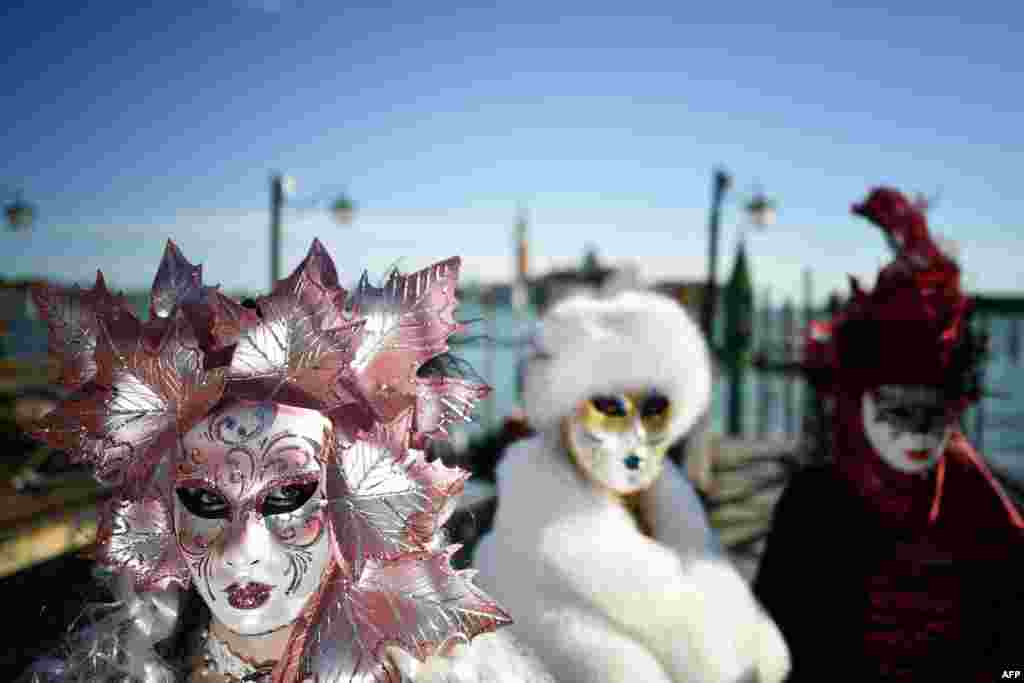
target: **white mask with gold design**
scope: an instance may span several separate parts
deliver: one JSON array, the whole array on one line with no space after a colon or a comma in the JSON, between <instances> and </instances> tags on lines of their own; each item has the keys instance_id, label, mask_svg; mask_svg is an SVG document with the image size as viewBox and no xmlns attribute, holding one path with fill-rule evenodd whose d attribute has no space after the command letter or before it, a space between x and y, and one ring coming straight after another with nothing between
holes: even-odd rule
<instances>
[{"instance_id":1,"label":"white mask with gold design","mask_svg":"<svg viewBox=\"0 0 1024 683\"><path fill-rule=\"evenodd\" d=\"M670 426L673 406L666 396L654 390L596 395L580 402L575 413L564 421L564 435L570 456L588 479L616 494L627 495L649 488L661 474L666 454L671 442Z\"/></svg>"}]
</instances>

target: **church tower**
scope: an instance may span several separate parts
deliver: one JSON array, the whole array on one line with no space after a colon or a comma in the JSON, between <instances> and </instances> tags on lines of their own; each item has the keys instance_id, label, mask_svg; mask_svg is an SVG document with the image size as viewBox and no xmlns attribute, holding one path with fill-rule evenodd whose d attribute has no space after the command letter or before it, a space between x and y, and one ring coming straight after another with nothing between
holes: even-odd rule
<instances>
[{"instance_id":1,"label":"church tower","mask_svg":"<svg viewBox=\"0 0 1024 683\"><path fill-rule=\"evenodd\" d=\"M529 269L527 232L528 224L528 219L525 207L520 205L518 212L515 229L515 248L516 254L514 282L512 289L512 306L519 311L525 310L529 304Z\"/></svg>"}]
</instances>

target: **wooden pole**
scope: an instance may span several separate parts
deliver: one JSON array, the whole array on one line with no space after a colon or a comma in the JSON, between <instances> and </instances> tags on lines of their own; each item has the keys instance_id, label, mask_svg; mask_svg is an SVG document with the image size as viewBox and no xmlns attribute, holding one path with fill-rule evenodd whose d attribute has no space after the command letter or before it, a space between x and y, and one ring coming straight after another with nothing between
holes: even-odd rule
<instances>
[{"instance_id":1,"label":"wooden pole","mask_svg":"<svg viewBox=\"0 0 1024 683\"><path fill-rule=\"evenodd\" d=\"M800 402L801 414L797 423L799 431L804 431L811 425L807 424L817 411L817 398L813 389L802 377L799 382L801 398ZM813 293L813 272L811 268L805 267L802 272L803 286L803 319L800 331L807 333L814 318ZM799 360L802 353L802 344L795 346L793 360Z\"/></svg>"},{"instance_id":2,"label":"wooden pole","mask_svg":"<svg viewBox=\"0 0 1024 683\"><path fill-rule=\"evenodd\" d=\"M783 345L785 360L789 363L795 359L796 323L795 308L791 299L787 299L782 310ZM795 382L793 376L787 375L783 382L783 407L784 431L786 436L791 437L795 434Z\"/></svg>"},{"instance_id":3,"label":"wooden pole","mask_svg":"<svg viewBox=\"0 0 1024 683\"><path fill-rule=\"evenodd\" d=\"M1019 365L1021 348L1021 341L1020 318L1015 317L1010 320L1008 333L1007 354L1011 363L1015 366Z\"/></svg>"},{"instance_id":4,"label":"wooden pole","mask_svg":"<svg viewBox=\"0 0 1024 683\"><path fill-rule=\"evenodd\" d=\"M985 396L977 401L975 408L974 445L978 452L984 452L984 438L986 413L985 406ZM989 331L989 319L987 315L981 315L979 322L980 333L986 341L990 340ZM980 370L979 385L984 388L985 384L985 369L983 365Z\"/></svg>"},{"instance_id":5,"label":"wooden pole","mask_svg":"<svg viewBox=\"0 0 1024 683\"><path fill-rule=\"evenodd\" d=\"M497 301L493 290L485 293L481 298L487 323L487 334L490 342L485 345L485 372L484 377L495 378L495 372L498 332L497 327ZM486 424L482 426L486 432L494 427L496 420L496 396L493 391L490 396L485 399L486 405Z\"/></svg>"},{"instance_id":6,"label":"wooden pole","mask_svg":"<svg viewBox=\"0 0 1024 683\"><path fill-rule=\"evenodd\" d=\"M772 386L773 378L769 372L763 370L757 373L758 391L758 423L757 432L759 439L768 436L772 429L771 420L772 410ZM775 341L774 326L771 297L771 289L767 286L764 291L759 323L756 328L757 344L761 358L768 359L772 354L771 349Z\"/></svg>"}]
</instances>

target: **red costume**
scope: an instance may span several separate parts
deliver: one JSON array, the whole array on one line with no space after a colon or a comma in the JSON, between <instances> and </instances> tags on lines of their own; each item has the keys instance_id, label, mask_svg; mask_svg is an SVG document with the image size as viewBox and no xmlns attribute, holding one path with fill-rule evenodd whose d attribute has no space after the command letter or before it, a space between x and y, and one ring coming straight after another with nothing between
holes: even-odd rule
<instances>
[{"instance_id":1,"label":"red costume","mask_svg":"<svg viewBox=\"0 0 1024 683\"><path fill-rule=\"evenodd\" d=\"M1024 554L1024 519L982 459L958 429L959 420L966 406L980 397L977 377L983 347L967 325L972 304L959 289L959 267L931 241L923 212L892 189L878 189L853 210L882 228L898 255L879 275L875 289L867 294L854 282L851 300L830 323L811 326L805 362L808 375L828 409L831 462L796 474L779 503L754 590L783 632L793 654L793 681L824 680L856 674L857 680L914 681L919 680L994 681L1004 668L1020 668L1024 658L1011 648L1023 604L1019 571ZM922 387L938 397L938 417L876 406L881 387ZM911 450L901 466L899 451L879 450L879 440L895 443L903 431L927 436L929 420L940 425L934 461L920 466L928 454Z\"/></svg>"}]
</instances>

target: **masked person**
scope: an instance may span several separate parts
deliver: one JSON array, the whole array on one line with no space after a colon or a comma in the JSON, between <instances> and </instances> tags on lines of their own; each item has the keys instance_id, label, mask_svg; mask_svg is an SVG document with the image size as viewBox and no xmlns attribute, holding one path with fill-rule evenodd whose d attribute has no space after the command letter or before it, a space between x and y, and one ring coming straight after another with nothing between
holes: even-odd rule
<instances>
[{"instance_id":1,"label":"masked person","mask_svg":"<svg viewBox=\"0 0 1024 683\"><path fill-rule=\"evenodd\" d=\"M830 462L795 474L779 503L754 590L781 628L793 653L794 681L819 681L836 677L876 681L993 681L1006 666L1019 667L1019 655L1011 648L1021 607L1019 581L1024 521L983 460L958 429L965 406L980 398L978 371L983 345L970 328L971 301L960 291L958 266L931 239L923 211L894 190L880 187L852 210L881 227L897 255L880 273L874 291L864 292L854 279L851 299L829 323L812 326L805 361L811 380L828 409Z\"/></svg>"},{"instance_id":2,"label":"masked person","mask_svg":"<svg viewBox=\"0 0 1024 683\"><path fill-rule=\"evenodd\" d=\"M482 587L519 607L514 632L531 646L560 682L567 683L726 681L780 682L788 669L788 655L777 629L758 607L744 581L720 552L694 488L665 456L670 444L685 434L708 408L712 387L709 356L702 335L681 306L659 294L628 291L609 298L576 295L554 306L544 317L525 374L523 404L535 436L511 446L497 470L499 500L492 531L480 542L475 558Z\"/></svg>"},{"instance_id":3,"label":"masked person","mask_svg":"<svg viewBox=\"0 0 1024 683\"><path fill-rule=\"evenodd\" d=\"M74 393L38 425L37 436L92 465L113 494L99 511L98 562L119 576L116 602L97 609L91 622L77 631L61 656L39 661L27 676L32 681L340 682L425 681L551 681L538 662L508 636L494 631L510 622L508 614L449 561L457 546L445 545L443 529L468 474L426 459L424 448L454 420L464 420L488 387L450 372L457 364L444 362L448 337L460 327L453 317L459 261L456 257L407 276L394 273L380 289L363 278L351 295L341 287L329 255L316 240L303 263L269 295L244 306L202 284L200 272L169 242L152 290L149 322L138 321L123 298L111 295L99 274L95 287L85 292L44 287L34 294L50 326L50 347Z\"/></svg>"}]
</instances>

